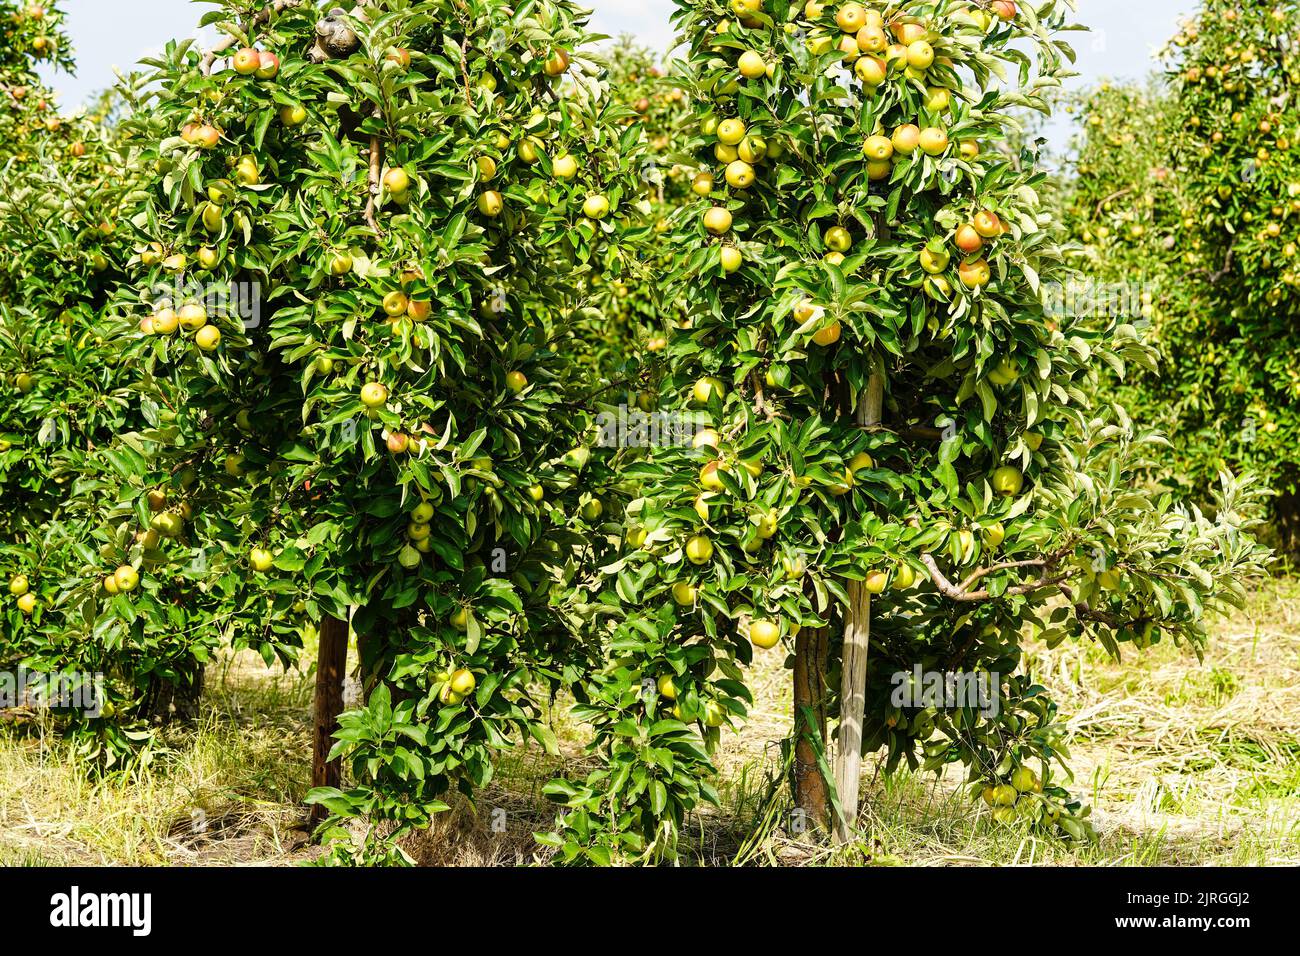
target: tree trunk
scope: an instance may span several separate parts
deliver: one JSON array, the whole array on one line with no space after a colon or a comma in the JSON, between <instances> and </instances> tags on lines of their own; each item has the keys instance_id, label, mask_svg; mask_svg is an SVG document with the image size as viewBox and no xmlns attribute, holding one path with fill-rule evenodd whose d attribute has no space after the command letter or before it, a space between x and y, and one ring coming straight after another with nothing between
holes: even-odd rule
<instances>
[{"instance_id":1,"label":"tree trunk","mask_svg":"<svg viewBox=\"0 0 1300 956\"><path fill-rule=\"evenodd\" d=\"M173 680L152 675L141 709L141 715L156 723L166 723L176 720L192 720L198 716L205 671L204 665L197 661L190 661L181 669L181 673Z\"/></svg>"},{"instance_id":2,"label":"tree trunk","mask_svg":"<svg viewBox=\"0 0 1300 956\"><path fill-rule=\"evenodd\" d=\"M796 811L801 817L791 828L796 831L815 828L826 829L830 819L830 804L826 780L818 764L817 746L825 747L826 737L826 693L825 664L827 657L828 632L826 628L805 628L795 637L795 658L793 676L795 747L793 771L793 786Z\"/></svg>"},{"instance_id":3,"label":"tree trunk","mask_svg":"<svg viewBox=\"0 0 1300 956\"><path fill-rule=\"evenodd\" d=\"M324 617L320 629L313 713L313 748L312 787L338 787L341 781L341 770L339 760L328 760L343 703L343 689L347 657L349 628L347 622L330 617ZM318 824L327 814L324 805L316 804L311 807L309 822Z\"/></svg>"},{"instance_id":4,"label":"tree trunk","mask_svg":"<svg viewBox=\"0 0 1300 956\"><path fill-rule=\"evenodd\" d=\"M1289 492L1276 497L1272 504L1273 523L1278 542L1278 549L1290 557L1300 557L1300 494Z\"/></svg>"},{"instance_id":5,"label":"tree trunk","mask_svg":"<svg viewBox=\"0 0 1300 956\"><path fill-rule=\"evenodd\" d=\"M848 581L847 586L849 605L846 613L842 653L842 675L835 769L836 790L840 812L836 817L834 830L836 841L842 843L849 841L855 828L858 814L862 743L870 633L870 596L862 581ZM859 424L865 426L878 425L882 419L884 376L878 371L872 374L858 404L857 415Z\"/></svg>"}]
</instances>

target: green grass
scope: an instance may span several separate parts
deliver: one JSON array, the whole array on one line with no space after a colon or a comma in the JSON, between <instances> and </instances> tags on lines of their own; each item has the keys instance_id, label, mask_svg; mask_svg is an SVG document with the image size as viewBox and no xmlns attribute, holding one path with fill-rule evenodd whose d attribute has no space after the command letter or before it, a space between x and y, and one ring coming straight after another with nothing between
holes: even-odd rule
<instances>
[{"instance_id":1,"label":"green grass","mask_svg":"<svg viewBox=\"0 0 1300 956\"><path fill-rule=\"evenodd\" d=\"M899 774L887 779L868 761L858 842L836 849L786 830L788 800L773 781L782 778L780 739L790 722L789 682L776 654L764 658L751 674L757 704L743 733L725 735L718 755L722 808L704 810L689 822L680 847L683 863L705 865L965 865L998 864L1089 865L1275 865L1300 861L1300 582L1272 582L1245 611L1216 625L1203 665L1188 651L1162 645L1117 665L1090 644L1030 649L1028 660L1068 715L1075 792L1092 805L1100 843L1079 848L991 824L986 814L962 796L958 776ZM0 865L296 863L317 852L306 842L300 801L308 786L310 683L306 672L268 672L259 661L245 655L210 670L201 721L168 737L127 772L99 779L41 724L0 724ZM553 716L564 754L555 759L532 747L503 754L494 780L474 806L462 802L407 846L417 861L429 865L524 865L545 860L530 835L551 825L554 811L540 790L556 774L582 775L586 766L580 731L561 706Z\"/></svg>"}]
</instances>

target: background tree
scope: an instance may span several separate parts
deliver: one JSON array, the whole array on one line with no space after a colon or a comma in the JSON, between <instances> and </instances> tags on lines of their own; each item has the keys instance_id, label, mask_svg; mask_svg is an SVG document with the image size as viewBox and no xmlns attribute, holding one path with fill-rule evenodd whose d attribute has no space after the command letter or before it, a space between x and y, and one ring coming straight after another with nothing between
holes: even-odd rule
<instances>
[{"instance_id":1,"label":"background tree","mask_svg":"<svg viewBox=\"0 0 1300 956\"><path fill-rule=\"evenodd\" d=\"M1103 85L1079 103L1085 131L1079 139L1070 224L1089 254L1089 271L1128 291L1129 308L1142 313L1160 357L1159 371L1137 378L1125 395L1135 412L1159 423L1172 439L1153 474L1174 489L1205 502L1221 468L1256 472L1279 494L1270 507L1279 544L1289 551L1296 546L1296 424L1290 411L1300 393L1292 332L1297 306L1297 217L1300 213L1300 170L1294 160L1298 124L1293 96L1300 73L1296 46L1300 17L1291 6L1260 2L1247 5L1208 3L1184 25L1163 53L1169 68L1164 82L1148 89Z\"/></svg>"}]
</instances>

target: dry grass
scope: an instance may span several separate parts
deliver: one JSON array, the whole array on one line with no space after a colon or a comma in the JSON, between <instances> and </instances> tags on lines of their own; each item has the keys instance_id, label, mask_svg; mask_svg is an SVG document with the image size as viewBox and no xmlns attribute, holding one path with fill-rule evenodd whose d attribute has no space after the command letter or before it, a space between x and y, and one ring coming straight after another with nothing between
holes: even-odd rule
<instances>
[{"instance_id":1,"label":"dry grass","mask_svg":"<svg viewBox=\"0 0 1300 956\"><path fill-rule=\"evenodd\" d=\"M992 825L959 792L957 774L883 777L869 762L859 843L833 850L783 831L785 804L770 783L782 775L780 742L790 723L789 680L778 655L765 656L752 674L757 706L744 733L725 735L717 755L723 807L698 814L682 838L684 863L814 865L830 863L936 865L1006 864L1107 865L1295 864L1300 861L1300 582L1271 583L1247 610L1217 625L1204 664L1187 651L1164 645L1117 665L1092 644L1030 649L1030 664L1069 716L1074 789L1093 805L1100 845L1075 849ZM299 801L307 787L309 686L306 674L276 675L243 656L210 673L204 718L124 775L98 780L38 726L0 730L0 864L276 864L302 861L317 852L305 844ZM530 834L551 827L554 809L540 794L545 782L558 774L582 775L586 764L579 729L559 709L554 716L564 755L553 759L534 747L503 755L495 779L473 806L463 801L405 847L420 864L496 866L545 862Z\"/></svg>"}]
</instances>

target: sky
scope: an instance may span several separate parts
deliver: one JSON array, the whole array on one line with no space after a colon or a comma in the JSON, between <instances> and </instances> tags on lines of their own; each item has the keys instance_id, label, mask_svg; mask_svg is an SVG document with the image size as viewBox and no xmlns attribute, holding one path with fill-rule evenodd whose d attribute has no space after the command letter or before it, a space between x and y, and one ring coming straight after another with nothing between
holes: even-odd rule
<instances>
[{"instance_id":1,"label":"sky","mask_svg":"<svg viewBox=\"0 0 1300 956\"><path fill-rule=\"evenodd\" d=\"M52 74L45 77L59 94L60 107L68 110L86 101L94 93L113 83L115 66L128 71L138 59L159 52L168 39L194 35L197 22L212 5L191 0L62 0L78 65L78 75ZM1102 79L1141 79L1154 68L1150 54L1176 32L1177 21L1194 10L1196 0L1077 0L1079 21L1093 28L1091 34L1073 34L1068 37L1079 55L1080 84L1088 85ZM672 0L587 0L593 10L592 29L613 36L629 32L650 48L667 50L673 44L669 16L673 8ZM1057 123L1049 133L1055 143L1069 133L1066 123Z\"/></svg>"}]
</instances>

